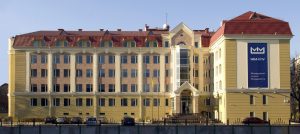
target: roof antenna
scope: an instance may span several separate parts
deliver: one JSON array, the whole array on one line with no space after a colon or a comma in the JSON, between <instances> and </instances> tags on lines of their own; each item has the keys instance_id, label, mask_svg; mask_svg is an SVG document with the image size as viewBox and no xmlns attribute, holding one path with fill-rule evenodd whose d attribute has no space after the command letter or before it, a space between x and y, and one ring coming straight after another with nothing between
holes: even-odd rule
<instances>
[{"instance_id":1,"label":"roof antenna","mask_svg":"<svg viewBox=\"0 0 300 134\"><path fill-rule=\"evenodd\" d=\"M166 16L165 20L165 24L163 26L164 31L165 30L169 30L170 26L169 28L168 21L168 13L164 14L166 15L165 18Z\"/></svg>"}]
</instances>

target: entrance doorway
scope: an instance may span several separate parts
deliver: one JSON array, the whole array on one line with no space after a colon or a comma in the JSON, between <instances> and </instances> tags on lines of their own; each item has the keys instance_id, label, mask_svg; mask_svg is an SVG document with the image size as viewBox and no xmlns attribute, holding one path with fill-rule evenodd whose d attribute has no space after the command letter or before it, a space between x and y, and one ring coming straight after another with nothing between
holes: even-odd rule
<instances>
[{"instance_id":1,"label":"entrance doorway","mask_svg":"<svg viewBox=\"0 0 300 134\"><path fill-rule=\"evenodd\" d=\"M192 100L191 102L192 98L191 100L192 96L192 92L188 90L183 90L181 94L180 105L181 103L181 114L188 114L192 113L193 109L192 111Z\"/></svg>"}]
</instances>

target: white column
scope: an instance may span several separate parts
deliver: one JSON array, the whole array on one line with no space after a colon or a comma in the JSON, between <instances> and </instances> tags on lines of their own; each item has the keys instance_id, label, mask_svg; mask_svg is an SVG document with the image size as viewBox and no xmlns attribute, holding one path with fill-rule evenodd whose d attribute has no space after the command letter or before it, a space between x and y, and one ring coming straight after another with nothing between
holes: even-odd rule
<instances>
[{"instance_id":1,"label":"white column","mask_svg":"<svg viewBox=\"0 0 300 134\"><path fill-rule=\"evenodd\" d=\"M93 92L96 93L98 89L98 55L99 54L95 53L93 55ZM98 100L96 95L95 93L93 101L94 107L93 105L94 109L94 117L98 118L97 117L98 113L97 108L98 104L97 101L98 103L97 99Z\"/></svg>"},{"instance_id":2,"label":"white column","mask_svg":"<svg viewBox=\"0 0 300 134\"><path fill-rule=\"evenodd\" d=\"M115 88L116 92L120 92L120 88L121 88L120 83L121 77L120 79L121 75L121 66L120 62L121 64L120 59L120 54L118 53L116 53L115 58Z\"/></svg>"},{"instance_id":3,"label":"white column","mask_svg":"<svg viewBox=\"0 0 300 134\"><path fill-rule=\"evenodd\" d=\"M47 73L48 81L48 86L47 84L48 88L48 92L53 92L53 88L52 90L53 86L53 56L52 52L49 52L48 55L48 61L47 59L48 65L48 71L47 69L48 75Z\"/></svg>"},{"instance_id":4,"label":"white column","mask_svg":"<svg viewBox=\"0 0 300 134\"><path fill-rule=\"evenodd\" d=\"M160 79L160 84L159 82L160 86L160 92L165 92L165 54L163 53L161 54L160 55L160 77L159 75Z\"/></svg>"},{"instance_id":5,"label":"white column","mask_svg":"<svg viewBox=\"0 0 300 134\"><path fill-rule=\"evenodd\" d=\"M26 52L26 87L25 87L27 92L30 92L30 80L31 74L30 76L31 72L30 67L31 61L30 56L30 52Z\"/></svg>"},{"instance_id":6,"label":"white column","mask_svg":"<svg viewBox=\"0 0 300 134\"><path fill-rule=\"evenodd\" d=\"M76 90L76 83L75 85L76 81L76 55L75 53L71 53L70 56L70 89L72 93L73 91L73 94Z\"/></svg>"},{"instance_id":7,"label":"white column","mask_svg":"<svg viewBox=\"0 0 300 134\"><path fill-rule=\"evenodd\" d=\"M98 57L97 53L94 53L93 56L93 89L94 93L97 92L98 86Z\"/></svg>"},{"instance_id":8,"label":"white column","mask_svg":"<svg viewBox=\"0 0 300 134\"><path fill-rule=\"evenodd\" d=\"M142 53L139 53L138 56L138 67L137 72L138 82L137 87L138 85L138 92L140 93L139 102L139 118L142 119L143 119L143 100L141 94L143 86L143 65L142 67L143 63L143 58Z\"/></svg>"}]
</instances>

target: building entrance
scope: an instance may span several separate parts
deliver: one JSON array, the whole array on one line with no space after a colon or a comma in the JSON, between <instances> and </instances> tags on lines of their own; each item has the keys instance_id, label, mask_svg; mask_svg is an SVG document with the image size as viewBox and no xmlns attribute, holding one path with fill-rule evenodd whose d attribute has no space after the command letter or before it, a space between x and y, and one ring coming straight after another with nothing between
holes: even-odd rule
<instances>
[{"instance_id":1,"label":"building entrance","mask_svg":"<svg viewBox=\"0 0 300 134\"><path fill-rule=\"evenodd\" d=\"M192 107L192 99L191 101L192 96L192 92L188 90L184 90L183 92L182 90L181 96L180 103L181 101L180 105L181 103L181 114L189 114L193 112Z\"/></svg>"}]
</instances>

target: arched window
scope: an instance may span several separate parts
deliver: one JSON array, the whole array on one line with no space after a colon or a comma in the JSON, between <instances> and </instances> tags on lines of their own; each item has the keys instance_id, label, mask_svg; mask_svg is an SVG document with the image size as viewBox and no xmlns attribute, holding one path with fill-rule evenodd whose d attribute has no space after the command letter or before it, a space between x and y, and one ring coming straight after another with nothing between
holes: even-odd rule
<instances>
[{"instance_id":1,"label":"arched window","mask_svg":"<svg viewBox=\"0 0 300 134\"><path fill-rule=\"evenodd\" d=\"M77 42L77 47L91 47L91 42L88 40L79 40L81 41Z\"/></svg>"},{"instance_id":2,"label":"arched window","mask_svg":"<svg viewBox=\"0 0 300 134\"><path fill-rule=\"evenodd\" d=\"M135 41L128 40L123 42L123 47L136 47L136 45Z\"/></svg>"}]
</instances>

